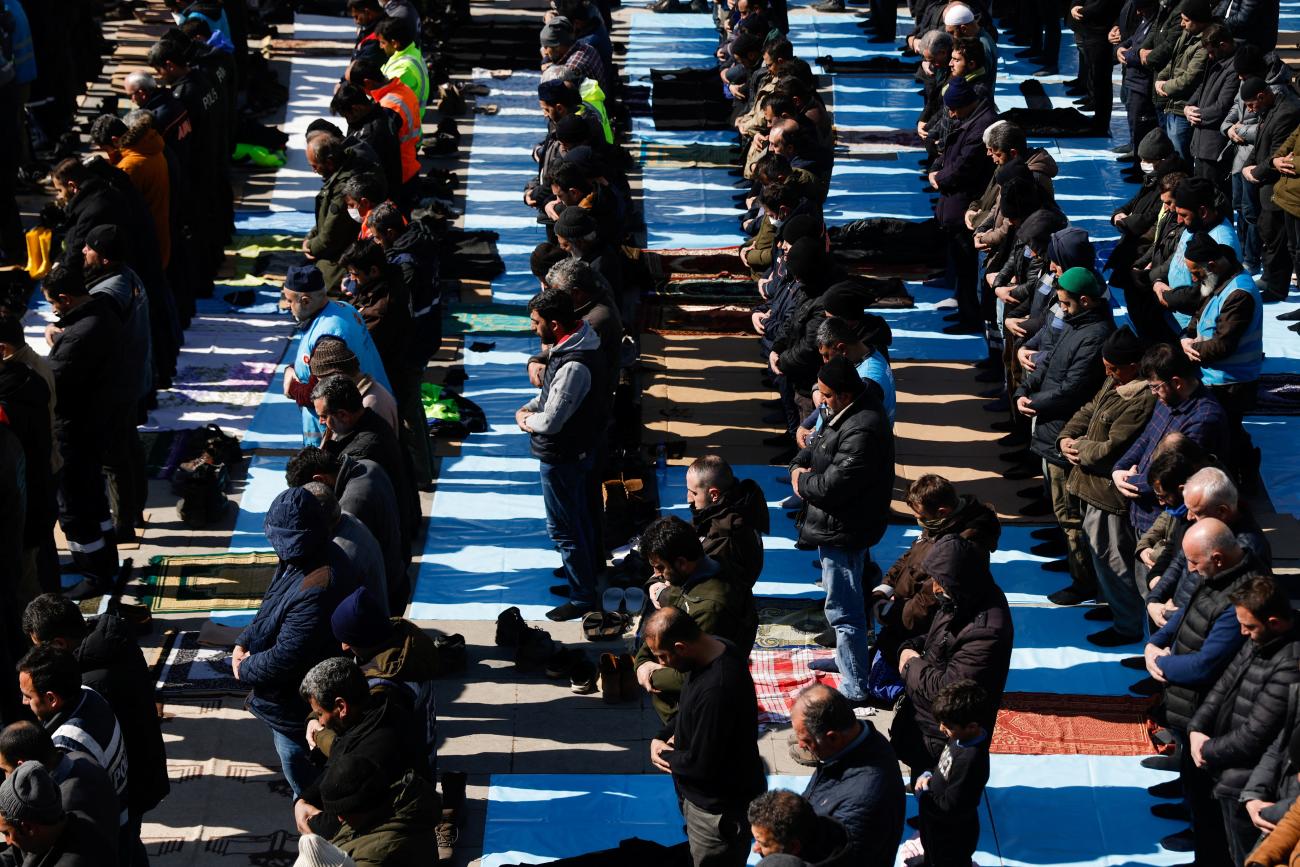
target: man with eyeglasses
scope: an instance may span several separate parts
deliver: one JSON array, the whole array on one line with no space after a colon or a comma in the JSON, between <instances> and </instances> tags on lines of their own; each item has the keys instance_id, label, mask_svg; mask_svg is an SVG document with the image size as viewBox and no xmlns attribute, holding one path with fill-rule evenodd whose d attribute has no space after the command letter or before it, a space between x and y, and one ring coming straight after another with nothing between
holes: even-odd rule
<instances>
[{"instance_id":1,"label":"man with eyeglasses","mask_svg":"<svg viewBox=\"0 0 1300 867\"><path fill-rule=\"evenodd\" d=\"M1139 437L1117 461L1111 476L1116 488L1129 502L1129 519L1138 537L1147 531L1161 510L1146 476L1158 445L1166 434L1177 431L1194 441L1206 451L1222 459L1230 458L1228 417L1220 403L1201 382L1201 370L1179 347L1161 343L1147 350L1142 357L1140 373L1157 399L1152 417Z\"/></svg>"}]
</instances>

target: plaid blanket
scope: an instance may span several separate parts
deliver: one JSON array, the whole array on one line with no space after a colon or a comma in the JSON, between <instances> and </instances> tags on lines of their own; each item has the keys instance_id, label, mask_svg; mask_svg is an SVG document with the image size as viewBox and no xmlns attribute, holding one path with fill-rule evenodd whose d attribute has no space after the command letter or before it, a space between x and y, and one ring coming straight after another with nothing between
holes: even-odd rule
<instances>
[{"instance_id":1,"label":"plaid blanket","mask_svg":"<svg viewBox=\"0 0 1300 867\"><path fill-rule=\"evenodd\" d=\"M820 682L834 688L839 686L839 675L809 670L808 663L814 659L834 657L834 650L803 648L791 650L753 650L750 655L750 673L755 686L759 709L759 724L789 725L792 706L799 692L814 683Z\"/></svg>"}]
</instances>

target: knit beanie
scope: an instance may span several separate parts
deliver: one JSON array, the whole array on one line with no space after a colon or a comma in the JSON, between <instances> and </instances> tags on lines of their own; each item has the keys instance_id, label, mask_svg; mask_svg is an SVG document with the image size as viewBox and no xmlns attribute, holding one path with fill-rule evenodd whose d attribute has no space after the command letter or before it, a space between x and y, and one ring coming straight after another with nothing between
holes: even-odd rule
<instances>
[{"instance_id":1,"label":"knit beanie","mask_svg":"<svg viewBox=\"0 0 1300 867\"><path fill-rule=\"evenodd\" d=\"M581 239L595 233L597 229L596 222L586 209L578 206L572 206L566 208L560 215L554 226L555 233L558 237L566 239Z\"/></svg>"},{"instance_id":2,"label":"knit beanie","mask_svg":"<svg viewBox=\"0 0 1300 867\"><path fill-rule=\"evenodd\" d=\"M1001 186L999 198L999 209L1003 217L1013 220L1024 220L1038 209L1041 198L1040 188L1031 179L1013 178Z\"/></svg>"},{"instance_id":3,"label":"knit beanie","mask_svg":"<svg viewBox=\"0 0 1300 867\"><path fill-rule=\"evenodd\" d=\"M1019 226L1017 230L1016 239L1040 255L1044 254L1049 247L1051 235L1057 230L1061 228L1065 222L1064 216L1054 209L1046 208L1040 208L1029 215Z\"/></svg>"},{"instance_id":4,"label":"knit beanie","mask_svg":"<svg viewBox=\"0 0 1300 867\"><path fill-rule=\"evenodd\" d=\"M1213 18L1213 10L1210 0L1184 0L1179 11L1191 21L1199 23L1210 23Z\"/></svg>"},{"instance_id":5,"label":"knit beanie","mask_svg":"<svg viewBox=\"0 0 1300 867\"><path fill-rule=\"evenodd\" d=\"M831 316L853 321L861 319L864 309L864 298L853 283L837 283L829 288L823 296L823 305L825 312Z\"/></svg>"},{"instance_id":6,"label":"knit beanie","mask_svg":"<svg viewBox=\"0 0 1300 867\"><path fill-rule=\"evenodd\" d=\"M1174 192L1174 198L1176 207L1181 209L1196 210L1202 207L1212 207L1215 201L1216 189L1212 180L1202 177L1189 177L1180 181Z\"/></svg>"},{"instance_id":7,"label":"knit beanie","mask_svg":"<svg viewBox=\"0 0 1300 867\"><path fill-rule=\"evenodd\" d=\"M574 30L572 22L561 16L555 18L541 29L539 39L542 47L555 47L572 44L574 40Z\"/></svg>"},{"instance_id":8,"label":"knit beanie","mask_svg":"<svg viewBox=\"0 0 1300 867\"><path fill-rule=\"evenodd\" d=\"M1102 358L1114 365L1124 365L1139 362L1144 352L1144 347L1141 341L1127 325L1115 331L1107 338L1102 351Z\"/></svg>"},{"instance_id":9,"label":"knit beanie","mask_svg":"<svg viewBox=\"0 0 1300 867\"><path fill-rule=\"evenodd\" d=\"M1073 267L1063 273L1056 281L1056 287L1074 296L1098 298L1102 296L1103 291L1093 271L1089 268Z\"/></svg>"},{"instance_id":10,"label":"knit beanie","mask_svg":"<svg viewBox=\"0 0 1300 867\"><path fill-rule=\"evenodd\" d=\"M1006 162L997 168L994 174L995 183L1000 186L1004 185L1013 179L1032 180L1032 174L1025 161L1022 157L1017 157Z\"/></svg>"},{"instance_id":11,"label":"knit beanie","mask_svg":"<svg viewBox=\"0 0 1300 867\"><path fill-rule=\"evenodd\" d=\"M388 786L377 764L370 759L351 753L343 753L328 763L320 782L320 792L325 813L335 816L365 811L389 801Z\"/></svg>"},{"instance_id":12,"label":"knit beanie","mask_svg":"<svg viewBox=\"0 0 1300 867\"><path fill-rule=\"evenodd\" d=\"M806 237L792 244L786 258L788 272L796 279L802 282L819 277L824 265L825 256L821 240L813 237Z\"/></svg>"},{"instance_id":13,"label":"knit beanie","mask_svg":"<svg viewBox=\"0 0 1300 867\"><path fill-rule=\"evenodd\" d=\"M973 87L968 83L964 77L955 77L950 80L943 97L944 106L950 109L962 108L972 103L977 99L977 95Z\"/></svg>"},{"instance_id":14,"label":"knit beanie","mask_svg":"<svg viewBox=\"0 0 1300 867\"><path fill-rule=\"evenodd\" d=\"M10 822L26 821L39 825L52 825L60 821L64 815L60 791L47 770L40 762L28 761L18 766L0 785L0 815Z\"/></svg>"},{"instance_id":15,"label":"knit beanie","mask_svg":"<svg viewBox=\"0 0 1300 867\"><path fill-rule=\"evenodd\" d=\"M354 371L359 364L358 358L343 339L332 335L321 336L313 348L309 364L311 374L321 379L331 375Z\"/></svg>"},{"instance_id":16,"label":"knit beanie","mask_svg":"<svg viewBox=\"0 0 1300 867\"><path fill-rule=\"evenodd\" d=\"M836 356L822 366L818 374L818 380L837 394L845 393L859 395L863 388L863 382L853 363L843 356Z\"/></svg>"},{"instance_id":17,"label":"knit beanie","mask_svg":"<svg viewBox=\"0 0 1300 867\"><path fill-rule=\"evenodd\" d=\"M323 837L313 834L309 834L299 837L298 856L292 867L356 867L355 862L348 856L332 845Z\"/></svg>"},{"instance_id":18,"label":"knit beanie","mask_svg":"<svg viewBox=\"0 0 1300 867\"><path fill-rule=\"evenodd\" d=\"M87 233L84 243L100 256L110 261L119 262L125 258L125 243L117 226L110 224L104 224L95 227Z\"/></svg>"},{"instance_id":19,"label":"knit beanie","mask_svg":"<svg viewBox=\"0 0 1300 867\"><path fill-rule=\"evenodd\" d=\"M1152 130L1143 137L1138 146L1138 155L1141 160L1154 163L1168 158L1175 153L1174 145L1165 132L1160 127Z\"/></svg>"},{"instance_id":20,"label":"knit beanie","mask_svg":"<svg viewBox=\"0 0 1300 867\"><path fill-rule=\"evenodd\" d=\"M392 623L371 591L363 586L354 591L337 605L331 617L331 627L336 640L356 648L374 648L387 640L392 630Z\"/></svg>"},{"instance_id":21,"label":"knit beanie","mask_svg":"<svg viewBox=\"0 0 1300 867\"><path fill-rule=\"evenodd\" d=\"M590 138L590 132L586 121L575 115L567 115L556 123L555 131L556 139L561 143L567 145L578 145L587 142Z\"/></svg>"}]
</instances>

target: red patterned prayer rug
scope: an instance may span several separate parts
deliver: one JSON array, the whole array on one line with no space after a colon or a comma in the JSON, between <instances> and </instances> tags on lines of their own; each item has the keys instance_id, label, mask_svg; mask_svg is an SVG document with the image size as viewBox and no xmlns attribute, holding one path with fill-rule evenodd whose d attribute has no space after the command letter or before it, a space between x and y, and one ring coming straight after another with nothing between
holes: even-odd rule
<instances>
[{"instance_id":1,"label":"red patterned prayer rug","mask_svg":"<svg viewBox=\"0 0 1300 867\"><path fill-rule=\"evenodd\" d=\"M1145 720L1152 703L1150 699L1127 696L1096 696L1014 692L1004 694L991 747L993 753L1028 755L1071 754L1122 756L1150 755L1155 753Z\"/></svg>"}]
</instances>

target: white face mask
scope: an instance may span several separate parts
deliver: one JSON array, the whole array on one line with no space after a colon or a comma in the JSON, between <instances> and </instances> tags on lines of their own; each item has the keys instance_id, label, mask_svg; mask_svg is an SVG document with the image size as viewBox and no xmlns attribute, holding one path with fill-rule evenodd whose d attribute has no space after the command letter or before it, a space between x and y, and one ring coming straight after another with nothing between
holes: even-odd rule
<instances>
[{"instance_id":1,"label":"white face mask","mask_svg":"<svg viewBox=\"0 0 1300 867\"><path fill-rule=\"evenodd\" d=\"M1140 164L1141 169L1144 173L1148 173L1153 172L1155 168L1154 164L1150 162L1142 161Z\"/></svg>"},{"instance_id":2,"label":"white face mask","mask_svg":"<svg viewBox=\"0 0 1300 867\"><path fill-rule=\"evenodd\" d=\"M362 223L362 218L358 209L354 207L347 208L348 216L354 221L358 223Z\"/></svg>"}]
</instances>

